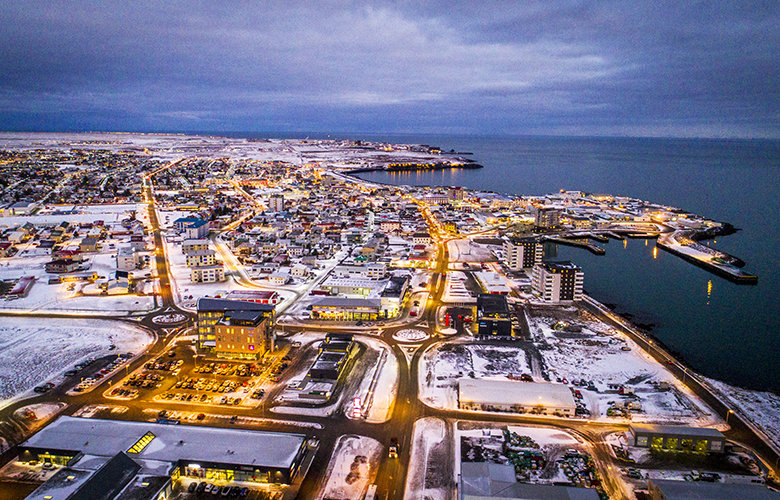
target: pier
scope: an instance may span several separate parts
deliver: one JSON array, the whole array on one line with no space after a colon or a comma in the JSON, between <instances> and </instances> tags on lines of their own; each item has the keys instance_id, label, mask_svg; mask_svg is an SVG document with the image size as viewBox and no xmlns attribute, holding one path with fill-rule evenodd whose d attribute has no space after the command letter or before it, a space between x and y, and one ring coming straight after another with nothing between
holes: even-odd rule
<instances>
[{"instance_id":1,"label":"pier","mask_svg":"<svg viewBox=\"0 0 780 500\"><path fill-rule=\"evenodd\" d=\"M680 232L675 232L661 235L656 242L656 246L714 274L735 283L753 285L757 284L758 277L748 273L727 261L742 262L736 258L724 253L691 241L682 242L678 241L678 237L684 239L684 235Z\"/></svg>"},{"instance_id":2,"label":"pier","mask_svg":"<svg viewBox=\"0 0 780 500\"><path fill-rule=\"evenodd\" d=\"M560 237L554 237L550 236L543 239L564 245L575 247L583 248L591 252L596 255L603 255L607 252L605 249L595 244L586 241L571 239Z\"/></svg>"}]
</instances>

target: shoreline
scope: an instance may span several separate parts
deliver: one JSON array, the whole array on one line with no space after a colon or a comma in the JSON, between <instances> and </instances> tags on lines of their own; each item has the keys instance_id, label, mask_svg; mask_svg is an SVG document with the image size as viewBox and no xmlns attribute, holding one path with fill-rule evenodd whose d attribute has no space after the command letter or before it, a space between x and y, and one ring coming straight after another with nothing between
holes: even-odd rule
<instances>
[{"instance_id":1,"label":"shoreline","mask_svg":"<svg viewBox=\"0 0 780 500\"><path fill-rule=\"evenodd\" d=\"M650 334L639 330L633 323L613 312L597 300L585 295L582 304L585 309L618 329L632 340L647 354L660 363L676 378L705 402L724 420L729 419L731 423L726 435L736 435L733 439L747 443L755 452L765 456L766 463L772 464L780 459L780 444L773 441L764 430L759 427L741 407L730 400L723 400L723 393L708 382L709 377L701 375L667 349L665 345ZM722 384L741 390L749 391L752 389L743 389L712 378Z\"/></svg>"}]
</instances>

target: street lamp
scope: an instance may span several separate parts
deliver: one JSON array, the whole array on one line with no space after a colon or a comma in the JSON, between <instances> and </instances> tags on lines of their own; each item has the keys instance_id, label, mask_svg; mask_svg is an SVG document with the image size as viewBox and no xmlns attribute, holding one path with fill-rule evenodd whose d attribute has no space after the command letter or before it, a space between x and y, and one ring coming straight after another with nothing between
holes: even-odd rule
<instances>
[{"instance_id":1,"label":"street lamp","mask_svg":"<svg viewBox=\"0 0 780 500\"><path fill-rule=\"evenodd\" d=\"M728 421L730 414L734 413L734 411L729 409L727 413L726 420L726 424L728 424Z\"/></svg>"}]
</instances>

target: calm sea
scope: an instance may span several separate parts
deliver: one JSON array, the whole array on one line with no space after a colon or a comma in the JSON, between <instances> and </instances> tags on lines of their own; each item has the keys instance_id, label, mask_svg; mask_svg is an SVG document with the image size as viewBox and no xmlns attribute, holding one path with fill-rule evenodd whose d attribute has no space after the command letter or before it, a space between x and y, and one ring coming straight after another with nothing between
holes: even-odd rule
<instances>
[{"instance_id":1,"label":"calm sea","mask_svg":"<svg viewBox=\"0 0 780 500\"><path fill-rule=\"evenodd\" d=\"M597 300L615 305L619 312L632 314L637 324L652 325L651 332L699 372L745 388L780 391L780 265L777 258L780 247L780 141L756 141L602 138L396 136L350 136L345 138L439 145L442 149L473 152L473 159L486 167L480 170L457 170L417 173L382 173L360 174L364 179L398 185L451 185L503 193L537 195L552 193L563 189L628 196L669 205L736 226L741 231L708 243L746 261L746 270L759 276L758 286L735 285L660 250L654 255L654 241L632 240L606 244L607 255L599 257L582 250L565 247L557 248L557 258L572 260L585 270L585 289Z\"/></svg>"}]
</instances>

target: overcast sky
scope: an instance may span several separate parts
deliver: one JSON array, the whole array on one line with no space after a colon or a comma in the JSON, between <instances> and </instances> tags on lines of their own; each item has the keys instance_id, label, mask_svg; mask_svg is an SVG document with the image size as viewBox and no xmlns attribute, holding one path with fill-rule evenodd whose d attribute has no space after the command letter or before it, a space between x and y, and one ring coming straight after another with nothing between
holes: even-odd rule
<instances>
[{"instance_id":1,"label":"overcast sky","mask_svg":"<svg viewBox=\"0 0 780 500\"><path fill-rule=\"evenodd\" d=\"M251 1L8 1L0 4L0 130L55 130L365 132L670 136L703 137L780 137L780 1L617 0L463 1L356 2L315 0Z\"/></svg>"}]
</instances>

